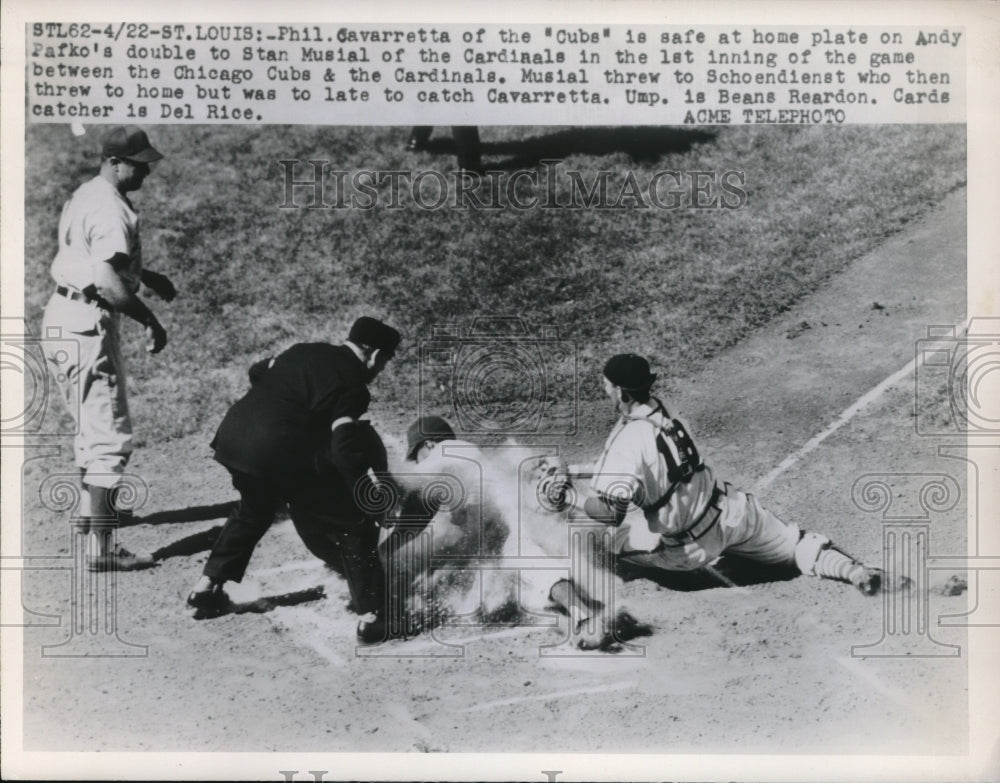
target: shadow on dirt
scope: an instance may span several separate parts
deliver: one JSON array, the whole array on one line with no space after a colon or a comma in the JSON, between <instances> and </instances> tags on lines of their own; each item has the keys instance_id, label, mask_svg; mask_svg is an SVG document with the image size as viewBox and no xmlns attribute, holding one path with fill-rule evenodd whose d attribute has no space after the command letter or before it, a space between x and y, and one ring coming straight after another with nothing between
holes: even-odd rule
<instances>
[{"instance_id":1,"label":"shadow on dirt","mask_svg":"<svg viewBox=\"0 0 1000 783\"><path fill-rule=\"evenodd\" d=\"M157 512L143 516L136 516L132 518L122 518L121 527L143 524L155 525L204 521L215 519L226 518L235 506L236 501L191 507L180 509Z\"/></svg>"},{"instance_id":2,"label":"shadow on dirt","mask_svg":"<svg viewBox=\"0 0 1000 783\"><path fill-rule=\"evenodd\" d=\"M522 139L481 143L481 154L492 156L508 156L503 161L484 163L484 170L513 170L537 166L543 160L560 160L573 155L608 155L621 152L628 154L634 162L655 163L664 155L687 152L694 144L709 142L715 138L714 132L666 127L618 127L614 128L580 127ZM436 137L425 143L424 151L430 154L458 154L455 142L449 137Z\"/></svg>"},{"instance_id":3,"label":"shadow on dirt","mask_svg":"<svg viewBox=\"0 0 1000 783\"><path fill-rule=\"evenodd\" d=\"M608 155L620 152L627 153L634 162L657 162L664 155L687 152L695 143L704 143L714 139L715 134L710 132L660 127L637 127L633 128L576 128L519 140L483 144L483 154L511 156L498 164L487 167L509 170L534 166L547 159L562 159L574 155Z\"/></svg>"},{"instance_id":4,"label":"shadow on dirt","mask_svg":"<svg viewBox=\"0 0 1000 783\"><path fill-rule=\"evenodd\" d=\"M736 586L742 587L751 585L792 580L801 574L796 568L769 566L733 556L724 556L710 569L700 569L689 572L671 572L659 568L636 565L620 561L616 562L616 573L626 582L638 579L645 579L672 590L688 592L717 588Z\"/></svg>"},{"instance_id":5,"label":"shadow on dirt","mask_svg":"<svg viewBox=\"0 0 1000 783\"><path fill-rule=\"evenodd\" d=\"M325 598L325 589L321 586L311 588L273 596L264 596L248 602L231 602L222 608L204 609L199 609L194 612L193 619L198 620L213 619L224 616L252 613L261 614L271 611L278 607L296 606Z\"/></svg>"},{"instance_id":6,"label":"shadow on dirt","mask_svg":"<svg viewBox=\"0 0 1000 783\"><path fill-rule=\"evenodd\" d=\"M209 529L186 537L171 543L151 553L153 558L158 561L173 557L188 556L210 550L213 546L223 526L214 526Z\"/></svg>"}]
</instances>

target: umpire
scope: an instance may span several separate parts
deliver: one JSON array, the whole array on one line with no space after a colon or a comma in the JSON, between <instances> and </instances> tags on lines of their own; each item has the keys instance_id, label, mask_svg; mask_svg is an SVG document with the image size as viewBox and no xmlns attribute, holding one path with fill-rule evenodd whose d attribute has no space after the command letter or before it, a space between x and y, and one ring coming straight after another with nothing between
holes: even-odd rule
<instances>
[{"instance_id":1,"label":"umpire","mask_svg":"<svg viewBox=\"0 0 1000 783\"><path fill-rule=\"evenodd\" d=\"M349 584L354 611L366 615L357 628L360 642L380 641L384 624L380 589L383 582L376 551L377 530L366 536L361 532L366 524L375 527L345 495L368 469L384 470L384 449L368 423L355 421L367 411L371 397L367 387L392 358L400 342L400 332L373 318L361 317L353 325L345 342L338 346L322 343L296 344L275 358L262 361L250 367L251 390L228 410L212 442L216 460L228 469L240 500L221 531L201 576L187 600L189 606L206 612L221 611L230 603L222 587L227 580L241 582L255 547L270 526L281 503L288 502L297 530L309 549L343 573Z\"/></svg>"}]
</instances>

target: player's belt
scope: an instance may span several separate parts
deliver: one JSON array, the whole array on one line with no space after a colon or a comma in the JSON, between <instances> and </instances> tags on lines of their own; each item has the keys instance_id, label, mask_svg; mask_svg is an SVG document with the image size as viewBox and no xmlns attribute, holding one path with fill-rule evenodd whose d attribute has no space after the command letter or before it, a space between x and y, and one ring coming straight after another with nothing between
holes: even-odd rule
<instances>
[{"instance_id":1,"label":"player's belt","mask_svg":"<svg viewBox=\"0 0 1000 783\"><path fill-rule=\"evenodd\" d=\"M65 286L57 285L56 288L56 293L73 301L80 301L89 302L92 300L86 295L79 291L73 290Z\"/></svg>"},{"instance_id":2,"label":"player's belt","mask_svg":"<svg viewBox=\"0 0 1000 783\"><path fill-rule=\"evenodd\" d=\"M726 493L723 487L717 482L706 507L693 524L684 530L677 533L661 535L662 546L671 547L680 547L699 539L711 530L719 521L722 511L720 500Z\"/></svg>"},{"instance_id":3,"label":"player's belt","mask_svg":"<svg viewBox=\"0 0 1000 783\"><path fill-rule=\"evenodd\" d=\"M57 285L55 290L57 294L62 296L72 301L81 301L90 304L95 304L104 309L111 310L111 306L101 297L95 293L87 292L92 289L96 291L96 286L88 286L86 291L78 291L62 285Z\"/></svg>"}]
</instances>

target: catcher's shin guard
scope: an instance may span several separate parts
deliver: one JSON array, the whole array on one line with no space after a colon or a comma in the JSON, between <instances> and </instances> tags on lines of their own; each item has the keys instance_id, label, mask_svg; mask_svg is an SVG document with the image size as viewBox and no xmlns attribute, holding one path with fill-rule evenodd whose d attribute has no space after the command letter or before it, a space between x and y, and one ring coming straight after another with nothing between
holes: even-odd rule
<instances>
[{"instance_id":1,"label":"catcher's shin guard","mask_svg":"<svg viewBox=\"0 0 1000 783\"><path fill-rule=\"evenodd\" d=\"M865 595L874 595L882 588L882 570L869 568L834 545L827 537L817 533L803 532L795 551L796 564L802 573L819 577L853 584Z\"/></svg>"}]
</instances>

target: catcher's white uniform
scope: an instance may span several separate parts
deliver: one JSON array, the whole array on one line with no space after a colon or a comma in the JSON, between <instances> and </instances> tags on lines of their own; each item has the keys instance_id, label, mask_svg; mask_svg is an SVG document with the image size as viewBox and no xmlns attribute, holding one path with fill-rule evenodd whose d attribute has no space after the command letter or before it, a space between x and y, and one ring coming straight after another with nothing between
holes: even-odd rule
<instances>
[{"instance_id":1,"label":"catcher's white uniform","mask_svg":"<svg viewBox=\"0 0 1000 783\"><path fill-rule=\"evenodd\" d=\"M814 555L798 552L801 535L798 527L784 522L760 505L755 497L716 479L710 466L704 463L684 425L670 417L660 401L652 397L650 403L636 406L630 415L621 418L610 434L596 468L592 486L595 491L609 499L632 504L642 509L642 517L631 513L616 533L615 545L620 557L633 563L679 571L693 570L711 562L726 551L760 562L776 565L797 563L804 555L815 562ZM801 571L809 573L813 562L798 562Z\"/></svg>"}]
</instances>

